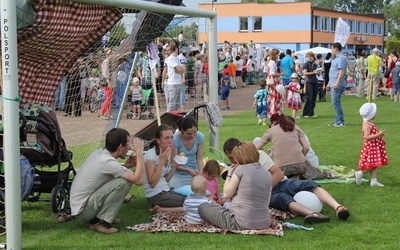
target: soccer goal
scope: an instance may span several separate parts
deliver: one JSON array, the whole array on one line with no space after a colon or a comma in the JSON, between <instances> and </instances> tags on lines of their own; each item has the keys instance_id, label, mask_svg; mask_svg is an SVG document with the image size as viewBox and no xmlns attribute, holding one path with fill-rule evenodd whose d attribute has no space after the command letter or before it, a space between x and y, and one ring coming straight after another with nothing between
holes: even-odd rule
<instances>
[{"instance_id":1,"label":"soccer goal","mask_svg":"<svg viewBox=\"0 0 400 250\"><path fill-rule=\"evenodd\" d=\"M217 35L216 12L192 9L181 6L181 0L140 1L128 0L83 0L69 1L47 0L33 0L27 1L1 0L2 80L2 111L4 130L4 162L5 182L12 184L5 191L6 200L5 205L5 225L2 232L7 234L7 248L18 249L22 248L20 184L19 161L19 148L18 119L19 107L26 103L35 102L46 104L56 112L62 135L68 147L73 153L73 162L78 169L90 152L102 145L106 133L113 127L123 127L133 135L151 119L156 119L156 109L165 113L165 98L160 90L153 88L154 96L157 101L153 106L146 102L141 109L147 116L142 119L132 119L133 115L129 99L129 86L133 77L137 76L138 65L142 55L152 44L163 46L167 40L173 40L180 44L180 48L188 54L193 50L201 49L198 39L198 30L208 30L208 51L217 51ZM209 89L217 90L217 53L209 53ZM201 93L187 92L186 111L196 106L196 96ZM112 86L110 110L102 110L103 104L108 97L105 85ZM218 91L209 91L209 102L218 102ZM108 58L109 77L104 77L102 66ZM218 148L218 135L211 138L210 143L214 148ZM155 114L150 117L149 112ZM148 111L153 107L153 112Z\"/></svg>"}]
</instances>

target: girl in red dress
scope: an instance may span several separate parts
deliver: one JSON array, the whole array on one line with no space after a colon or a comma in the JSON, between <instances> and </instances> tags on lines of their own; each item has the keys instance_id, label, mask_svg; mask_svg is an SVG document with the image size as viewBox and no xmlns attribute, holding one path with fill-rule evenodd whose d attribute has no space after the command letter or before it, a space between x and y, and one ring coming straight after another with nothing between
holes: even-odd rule
<instances>
[{"instance_id":1,"label":"girl in red dress","mask_svg":"<svg viewBox=\"0 0 400 250\"><path fill-rule=\"evenodd\" d=\"M369 121L374 120L377 108L375 103L364 103L360 109L360 114L363 118L362 131L364 139L363 147L361 153L358 168L360 170L355 173L355 179L357 184L361 184L361 181L364 174L370 172L371 178L370 186L374 186L382 187L385 186L377 181L377 168L388 164L388 158L386 152L385 146L386 142L382 138L385 134L385 130L378 130L374 124Z\"/></svg>"}]
</instances>

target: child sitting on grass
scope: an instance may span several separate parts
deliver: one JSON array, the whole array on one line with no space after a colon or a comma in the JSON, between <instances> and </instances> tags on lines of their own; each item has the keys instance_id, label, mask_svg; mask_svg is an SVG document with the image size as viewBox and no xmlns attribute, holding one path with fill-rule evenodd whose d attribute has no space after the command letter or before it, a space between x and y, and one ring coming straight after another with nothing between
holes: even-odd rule
<instances>
[{"instance_id":1,"label":"child sitting on grass","mask_svg":"<svg viewBox=\"0 0 400 250\"><path fill-rule=\"evenodd\" d=\"M201 204L206 203L213 203L211 199L207 197L206 196L206 192L208 184L207 180L206 180L203 176L199 175L194 177L193 178L191 182L191 188L194 194L190 194L185 200L183 205L183 209L186 211L185 218L186 222L190 223L191 224L202 224L202 220L203 221L198 212L198 208Z\"/></svg>"},{"instance_id":2,"label":"child sitting on grass","mask_svg":"<svg viewBox=\"0 0 400 250\"><path fill-rule=\"evenodd\" d=\"M219 181L218 179L220 175L221 170L218 161L214 160L215 159L211 159L206 162L206 163L203 168L202 174L206 179L208 183L207 187L207 191L209 191L214 201L221 205L222 205L222 199L221 194L219 190Z\"/></svg>"},{"instance_id":3,"label":"child sitting on grass","mask_svg":"<svg viewBox=\"0 0 400 250\"><path fill-rule=\"evenodd\" d=\"M266 120L268 117L267 115L268 107L267 103L268 91L266 88L266 81L265 79L261 79L260 78L259 83L260 88L259 88L254 96L254 101L252 107L257 109L256 110L256 115L258 119L258 123L256 124L260 125L263 124L263 126L266 126Z\"/></svg>"}]
</instances>

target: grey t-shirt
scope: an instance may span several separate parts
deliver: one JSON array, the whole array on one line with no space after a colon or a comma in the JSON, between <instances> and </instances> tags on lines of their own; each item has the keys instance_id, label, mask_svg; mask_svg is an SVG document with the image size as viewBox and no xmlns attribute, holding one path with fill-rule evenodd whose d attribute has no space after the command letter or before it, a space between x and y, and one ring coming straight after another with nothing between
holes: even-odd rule
<instances>
[{"instance_id":1,"label":"grey t-shirt","mask_svg":"<svg viewBox=\"0 0 400 250\"><path fill-rule=\"evenodd\" d=\"M70 192L71 215L75 216L82 212L87 200L92 194L94 192L106 183L116 178L120 177L128 170L112 156L108 150L104 149L98 149L90 154L90 155L77 172L77 174L74 178Z\"/></svg>"},{"instance_id":2,"label":"grey t-shirt","mask_svg":"<svg viewBox=\"0 0 400 250\"><path fill-rule=\"evenodd\" d=\"M269 227L271 223L270 219L269 204L272 186L272 181L271 174L260 166L257 162L252 164L239 165L232 174L236 175L240 180L235 196L233 196L229 210L233 213L238 224L244 229L264 229Z\"/></svg>"},{"instance_id":3,"label":"grey t-shirt","mask_svg":"<svg viewBox=\"0 0 400 250\"><path fill-rule=\"evenodd\" d=\"M291 164L302 163L306 161L305 157L302 151L302 148L300 143L300 139L304 138L304 134L296 124L293 131L284 132L281 127L278 125L274 126L265 132L260 141L266 144L271 141L274 152L274 159L275 165L279 167L284 166Z\"/></svg>"}]
</instances>

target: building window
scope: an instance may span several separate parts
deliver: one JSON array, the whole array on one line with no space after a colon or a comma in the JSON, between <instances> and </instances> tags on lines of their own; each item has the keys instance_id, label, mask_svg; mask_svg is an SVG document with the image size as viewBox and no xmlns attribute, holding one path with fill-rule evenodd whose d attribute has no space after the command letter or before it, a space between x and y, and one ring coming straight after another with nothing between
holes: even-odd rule
<instances>
[{"instance_id":1,"label":"building window","mask_svg":"<svg viewBox=\"0 0 400 250\"><path fill-rule=\"evenodd\" d=\"M313 30L319 30L319 17L318 16L314 16L313 19Z\"/></svg>"},{"instance_id":2,"label":"building window","mask_svg":"<svg viewBox=\"0 0 400 250\"><path fill-rule=\"evenodd\" d=\"M356 33L359 34L361 33L362 22L360 21L355 21L356 23Z\"/></svg>"},{"instance_id":3,"label":"building window","mask_svg":"<svg viewBox=\"0 0 400 250\"><path fill-rule=\"evenodd\" d=\"M336 28L337 22L338 19L336 18L332 18L331 21L331 27L330 31L335 32Z\"/></svg>"},{"instance_id":4,"label":"building window","mask_svg":"<svg viewBox=\"0 0 400 250\"><path fill-rule=\"evenodd\" d=\"M371 26L371 35L375 35L376 33L376 23L372 23Z\"/></svg>"},{"instance_id":5,"label":"building window","mask_svg":"<svg viewBox=\"0 0 400 250\"><path fill-rule=\"evenodd\" d=\"M248 18L246 17L239 17L240 19L240 31L248 31Z\"/></svg>"},{"instance_id":6,"label":"building window","mask_svg":"<svg viewBox=\"0 0 400 250\"><path fill-rule=\"evenodd\" d=\"M383 35L383 31L382 33L383 27L382 26L384 25L381 24L377 24L377 35Z\"/></svg>"},{"instance_id":7,"label":"building window","mask_svg":"<svg viewBox=\"0 0 400 250\"><path fill-rule=\"evenodd\" d=\"M253 17L253 23L254 25L253 30L256 31L261 31L262 29L262 17Z\"/></svg>"},{"instance_id":8,"label":"building window","mask_svg":"<svg viewBox=\"0 0 400 250\"><path fill-rule=\"evenodd\" d=\"M321 17L321 30L323 31L327 31L328 29L328 18L326 17Z\"/></svg>"},{"instance_id":9,"label":"building window","mask_svg":"<svg viewBox=\"0 0 400 250\"><path fill-rule=\"evenodd\" d=\"M364 22L364 34L368 34L369 26L369 22Z\"/></svg>"},{"instance_id":10,"label":"building window","mask_svg":"<svg viewBox=\"0 0 400 250\"><path fill-rule=\"evenodd\" d=\"M353 28L354 24L353 26L354 21L352 20L347 20L347 22L350 28L350 33L354 33L354 26Z\"/></svg>"}]
</instances>

